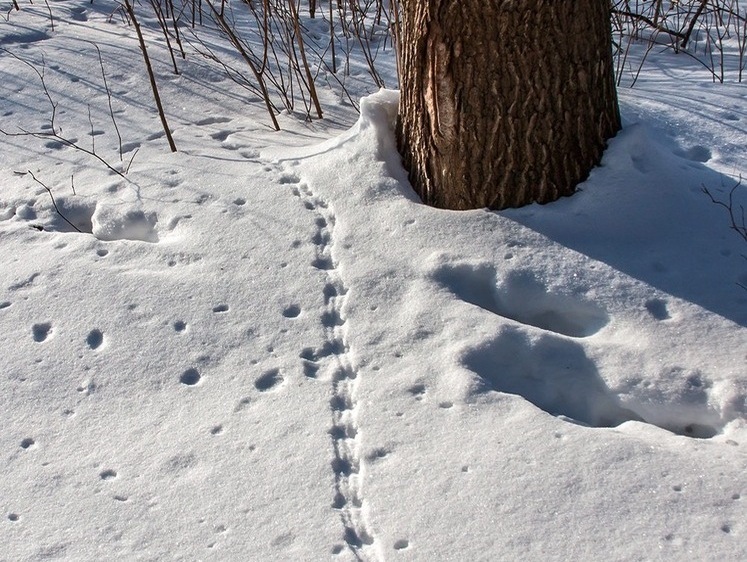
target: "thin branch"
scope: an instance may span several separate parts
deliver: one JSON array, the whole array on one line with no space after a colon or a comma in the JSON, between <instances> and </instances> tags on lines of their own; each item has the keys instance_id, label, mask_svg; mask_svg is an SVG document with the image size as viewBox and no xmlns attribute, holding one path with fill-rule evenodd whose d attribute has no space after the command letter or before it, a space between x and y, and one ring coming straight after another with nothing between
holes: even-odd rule
<instances>
[{"instance_id":1,"label":"thin branch","mask_svg":"<svg viewBox=\"0 0 747 562\"><path fill-rule=\"evenodd\" d=\"M177 152L176 146L167 122L165 114L156 83L155 77L145 43L141 28L135 14L133 6L130 0L124 0L124 7L129 17L132 22L138 37L139 43L150 81L152 91L165 134L172 152Z\"/></svg>"},{"instance_id":2,"label":"thin branch","mask_svg":"<svg viewBox=\"0 0 747 562\"><path fill-rule=\"evenodd\" d=\"M79 228L66 218L57 205L51 190L48 186L36 178L34 174L29 169L27 174L30 174L33 180L44 188L48 192L51 199L53 205L56 211L62 219L78 232L83 233Z\"/></svg>"},{"instance_id":3,"label":"thin branch","mask_svg":"<svg viewBox=\"0 0 747 562\"><path fill-rule=\"evenodd\" d=\"M730 228L736 231L747 243L747 219L744 206L740 204L738 211L735 207L734 198L735 191L742 185L742 178L740 174L738 181L729 192L727 201L716 199L709 189L704 185L701 186L703 191L713 203L726 209L729 215L730 221Z\"/></svg>"},{"instance_id":4,"label":"thin branch","mask_svg":"<svg viewBox=\"0 0 747 562\"><path fill-rule=\"evenodd\" d=\"M118 138L120 161L123 161L123 150L122 139L114 114L112 103L112 95L108 83L103 63L103 59L99 47L95 42L89 41L89 43L93 45L97 52L98 58L100 65L103 82L107 96L110 116L116 133Z\"/></svg>"},{"instance_id":5,"label":"thin branch","mask_svg":"<svg viewBox=\"0 0 747 562\"><path fill-rule=\"evenodd\" d=\"M0 47L0 50L8 54L33 70L39 78L44 92L49 102L52 109L52 114L50 118L51 131L34 132L18 127L20 132L14 133L0 128L0 134L11 137L18 136L30 136L39 139L45 139L52 138L64 145L73 148L91 156L98 160L111 171L123 178L127 179L123 173L113 167L105 160L94 152L85 148L70 140L60 135L56 130L55 124L57 104L53 100L47 87L43 72L44 65L41 72L33 65L4 48Z\"/></svg>"},{"instance_id":6,"label":"thin branch","mask_svg":"<svg viewBox=\"0 0 747 562\"><path fill-rule=\"evenodd\" d=\"M683 39L683 48L684 46L684 40L686 40L686 36L684 33L670 29L657 22L655 22L644 15L633 12L615 9L613 8L610 13L621 16L642 21L652 28L653 28L677 38Z\"/></svg>"},{"instance_id":7,"label":"thin branch","mask_svg":"<svg viewBox=\"0 0 747 562\"><path fill-rule=\"evenodd\" d=\"M44 0L49 13L50 22L51 26L51 31L54 32L54 21L52 11L50 6L48 0Z\"/></svg>"},{"instance_id":8,"label":"thin branch","mask_svg":"<svg viewBox=\"0 0 747 562\"><path fill-rule=\"evenodd\" d=\"M90 105L89 103L87 107L88 111L88 117L90 128L92 147L91 151L95 154L95 132L93 123L92 118Z\"/></svg>"}]
</instances>

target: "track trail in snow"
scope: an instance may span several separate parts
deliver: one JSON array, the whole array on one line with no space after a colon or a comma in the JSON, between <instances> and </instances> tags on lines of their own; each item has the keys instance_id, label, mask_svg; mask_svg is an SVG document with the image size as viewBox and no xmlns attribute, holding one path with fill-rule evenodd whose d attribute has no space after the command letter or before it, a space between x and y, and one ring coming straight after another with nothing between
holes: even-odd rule
<instances>
[{"instance_id":1,"label":"track trail in snow","mask_svg":"<svg viewBox=\"0 0 747 562\"><path fill-rule=\"evenodd\" d=\"M335 545L331 551L338 555L347 548L356 560L378 560L374 538L367 519L367 508L363 493L364 466L362 460L358 415L360 408L357 398L358 373L352 359L346 336L347 330L344 307L349 294L334 253L336 215L330 205L318 195L289 168L281 172L280 183L289 185L293 194L313 216L315 228L311 241L314 245L315 255L311 265L327 275L323 288L324 304L319 316L326 336L323 344L316 350L306 349L301 354L307 376L314 377L323 369L333 388L330 402L331 426L329 430L333 453L331 465L336 481L332 506L339 514L343 527L343 543Z\"/></svg>"}]
</instances>

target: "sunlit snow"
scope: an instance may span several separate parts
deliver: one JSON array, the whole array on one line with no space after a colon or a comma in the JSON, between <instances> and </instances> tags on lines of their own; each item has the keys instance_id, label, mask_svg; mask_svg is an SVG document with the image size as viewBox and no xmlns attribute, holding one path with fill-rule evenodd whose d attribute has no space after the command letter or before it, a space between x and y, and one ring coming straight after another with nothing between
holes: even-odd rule
<instances>
[{"instance_id":1,"label":"sunlit snow","mask_svg":"<svg viewBox=\"0 0 747 562\"><path fill-rule=\"evenodd\" d=\"M0 23L0 129L48 131L51 105L33 71L7 51L41 68L64 136L92 148L123 175L56 139L0 135L0 421L0 560L663 560L747 560L747 243L731 229L728 214L701 191L704 186L723 201L747 169L747 86L743 83L714 84L693 59L658 53L633 87L619 87L624 126L577 194L555 203L500 212L435 210L420 204L399 161L393 134L399 94L350 79L360 115L333 90L323 92L328 118L310 123L284 112L279 133L272 131L262 105L204 60L187 58L178 77L169 73L166 50L154 40L151 47L178 153L168 152L132 29L110 17L107 3L55 2L55 30L50 30L46 7L37 1ZM124 147L121 158L92 41L101 49ZM395 83L393 54L384 52L383 74ZM744 185L735 190L738 204L746 204Z\"/></svg>"}]
</instances>

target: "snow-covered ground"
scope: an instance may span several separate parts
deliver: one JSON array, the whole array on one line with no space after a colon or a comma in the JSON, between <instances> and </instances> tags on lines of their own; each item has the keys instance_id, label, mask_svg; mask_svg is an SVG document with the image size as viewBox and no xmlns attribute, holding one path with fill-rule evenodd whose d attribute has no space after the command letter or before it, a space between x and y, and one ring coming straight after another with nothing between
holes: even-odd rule
<instances>
[{"instance_id":1,"label":"snow-covered ground","mask_svg":"<svg viewBox=\"0 0 747 562\"><path fill-rule=\"evenodd\" d=\"M30 64L43 73L61 136L97 153L124 177L58 139L0 135L0 507L0 560L684 560L747 560L747 243L729 228L729 215L702 192L703 185L723 202L747 167L747 85L713 83L694 61L667 52L654 55L634 88L620 87L624 126L577 195L551 204L501 212L436 210L419 204L398 161L392 133L398 93L384 90L362 100L360 117L335 91L322 91L328 119L308 123L281 114L282 132L273 132L261 104L199 57L188 58L179 77L169 73L166 53L152 41L162 97L179 152L168 152L133 31L109 16L109 3L54 2L55 30L51 31L46 6L28 4L0 24L0 129L49 133L50 102ZM100 47L123 147L121 161L95 46ZM387 82L394 83L393 64L383 63ZM745 204L745 186L734 191L737 203Z\"/></svg>"}]
</instances>

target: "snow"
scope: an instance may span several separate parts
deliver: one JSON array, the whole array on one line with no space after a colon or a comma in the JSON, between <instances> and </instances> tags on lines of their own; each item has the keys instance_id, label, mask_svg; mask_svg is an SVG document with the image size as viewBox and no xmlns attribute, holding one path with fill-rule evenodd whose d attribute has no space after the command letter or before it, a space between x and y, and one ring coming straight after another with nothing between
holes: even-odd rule
<instances>
[{"instance_id":1,"label":"snow","mask_svg":"<svg viewBox=\"0 0 747 562\"><path fill-rule=\"evenodd\" d=\"M162 94L179 152L168 152L132 30L111 20L104 5L73 2L57 11L52 32L45 7L27 5L0 25L0 47L44 69L62 135L103 156L120 174L52 137L0 136L0 248L0 395L2 399L0 560L599 560L742 560L747 558L747 266L745 242L730 228L728 214L701 191L704 185L723 201L745 171L747 106L743 83L715 84L690 61L667 52L653 55L634 88L620 87L624 126L577 195L548 205L498 212L436 210L418 203L399 161L392 132L399 94L384 89L360 100L360 116L334 91L323 92L329 118L308 124L287 113L278 116L284 131L273 133L261 104L248 102L246 92L196 56L182 63L183 75L168 74L167 55L152 41ZM2 50L2 130L49 131L50 103L31 68ZM123 146L121 161L95 48L101 48ZM388 84L394 82L392 64L383 63ZM363 79L349 83L362 96Z\"/></svg>"}]
</instances>

